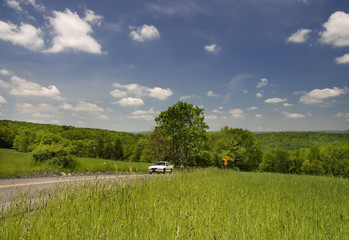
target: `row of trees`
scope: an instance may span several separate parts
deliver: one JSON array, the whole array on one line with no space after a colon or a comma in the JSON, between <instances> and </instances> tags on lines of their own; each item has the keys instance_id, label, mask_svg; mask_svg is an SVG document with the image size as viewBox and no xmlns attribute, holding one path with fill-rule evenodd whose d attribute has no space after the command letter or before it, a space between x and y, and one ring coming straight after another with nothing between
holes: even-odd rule
<instances>
[{"instance_id":1,"label":"row of trees","mask_svg":"<svg viewBox=\"0 0 349 240\"><path fill-rule=\"evenodd\" d=\"M48 125L0 120L0 147L10 147L23 152L32 152L34 158L41 159L50 156L58 160L60 155L69 160L69 156L73 156L149 162L165 160L171 162L177 167L197 166L202 167L210 166L223 167L223 156L229 156L229 167L243 171L263 171L300 174L328 174L349 177L349 153L348 134L343 134L334 139L344 144L340 145L305 148L295 150L275 149L270 149L270 143L273 137L270 133L264 133L255 134L247 130L224 127L219 132L207 133L208 126L204 120L204 110L200 108L184 102L179 102L160 113L155 119L156 125L153 131L148 134L134 134L95 129L76 128L69 126ZM275 133L277 137L292 136L288 139L293 139L296 134L299 138L302 133ZM261 145L269 147L263 152L260 143L263 139L269 143ZM325 140L333 135L323 135ZM305 133L309 138L315 134Z\"/></svg>"}]
</instances>

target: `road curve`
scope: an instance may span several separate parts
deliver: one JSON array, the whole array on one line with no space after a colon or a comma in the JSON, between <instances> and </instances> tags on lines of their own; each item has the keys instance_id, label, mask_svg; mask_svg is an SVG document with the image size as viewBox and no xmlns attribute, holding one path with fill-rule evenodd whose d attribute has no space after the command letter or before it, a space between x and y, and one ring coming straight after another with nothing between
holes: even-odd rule
<instances>
[{"instance_id":1,"label":"road curve","mask_svg":"<svg viewBox=\"0 0 349 240\"><path fill-rule=\"evenodd\" d=\"M131 179L149 176L145 174L124 174L122 175L101 175L79 176L72 176L56 177L34 178L12 179L6 179L0 180L0 205L2 205L14 200L15 200L16 193L24 193L29 192L29 194L34 196L37 193L45 189L53 188L55 186L61 184L67 184L76 182L91 181L115 180L118 179Z\"/></svg>"}]
</instances>

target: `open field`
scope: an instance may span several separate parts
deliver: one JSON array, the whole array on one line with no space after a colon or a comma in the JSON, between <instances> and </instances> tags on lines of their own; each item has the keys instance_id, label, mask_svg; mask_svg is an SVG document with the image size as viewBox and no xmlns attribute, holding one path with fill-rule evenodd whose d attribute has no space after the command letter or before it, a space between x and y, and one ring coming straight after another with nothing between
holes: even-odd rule
<instances>
[{"instance_id":1,"label":"open field","mask_svg":"<svg viewBox=\"0 0 349 240\"><path fill-rule=\"evenodd\" d=\"M150 164L148 163L140 163L121 161L106 160L102 159L80 158L76 158L76 162L74 170L68 169L63 169L53 165L46 163L35 163L31 158L29 153L24 153L18 152L14 150L8 149L0 149L0 177L2 178L17 177L25 175L33 175L48 172L105 172L126 171L130 171L145 172Z\"/></svg>"},{"instance_id":2,"label":"open field","mask_svg":"<svg viewBox=\"0 0 349 240\"><path fill-rule=\"evenodd\" d=\"M340 178L286 175L265 173L246 173L227 170L206 169L177 173L173 175L162 175L147 179L116 182L101 182L57 187L55 193L45 197L47 201L37 202L31 205L14 203L9 210L0 212L0 239L168 239L346 239L349 234L349 180ZM20 198L25 204L28 200L24 193Z\"/></svg>"}]
</instances>

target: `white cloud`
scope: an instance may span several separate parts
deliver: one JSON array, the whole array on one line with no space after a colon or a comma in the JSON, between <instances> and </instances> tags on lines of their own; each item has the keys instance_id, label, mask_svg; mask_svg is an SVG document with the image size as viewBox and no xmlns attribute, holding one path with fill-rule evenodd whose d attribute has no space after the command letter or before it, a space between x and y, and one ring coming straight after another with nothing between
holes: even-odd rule
<instances>
[{"instance_id":1,"label":"white cloud","mask_svg":"<svg viewBox=\"0 0 349 240\"><path fill-rule=\"evenodd\" d=\"M263 93L259 92L261 93L256 93L256 97L260 98L263 97Z\"/></svg>"},{"instance_id":2,"label":"white cloud","mask_svg":"<svg viewBox=\"0 0 349 240\"><path fill-rule=\"evenodd\" d=\"M125 97L129 95L134 95L138 98L145 96L156 98L161 100L165 100L169 97L173 95L173 94L172 90L168 88L166 89L165 89L158 87L151 88L137 84L134 83L130 84L123 85L118 83L114 83L112 84L116 89L110 92L111 95L116 98L120 98ZM121 90L126 90L124 91Z\"/></svg>"},{"instance_id":3,"label":"white cloud","mask_svg":"<svg viewBox=\"0 0 349 240\"><path fill-rule=\"evenodd\" d=\"M261 114L255 114L255 118L262 118L264 116Z\"/></svg>"},{"instance_id":4,"label":"white cloud","mask_svg":"<svg viewBox=\"0 0 349 240\"><path fill-rule=\"evenodd\" d=\"M210 90L209 92L208 90L207 94L206 92L207 96L212 97L217 97L218 95L214 93L214 92Z\"/></svg>"},{"instance_id":5,"label":"white cloud","mask_svg":"<svg viewBox=\"0 0 349 240\"><path fill-rule=\"evenodd\" d=\"M247 110L257 110L259 108L257 107L253 106L246 109Z\"/></svg>"},{"instance_id":6,"label":"white cloud","mask_svg":"<svg viewBox=\"0 0 349 240\"><path fill-rule=\"evenodd\" d=\"M180 96L179 100L184 101L182 100L187 100L191 99L191 96L187 95L185 96Z\"/></svg>"},{"instance_id":7,"label":"white cloud","mask_svg":"<svg viewBox=\"0 0 349 240\"><path fill-rule=\"evenodd\" d=\"M109 93L115 98L120 98L125 97L127 96L127 92L119 90L120 89L115 89Z\"/></svg>"},{"instance_id":8,"label":"white cloud","mask_svg":"<svg viewBox=\"0 0 349 240\"><path fill-rule=\"evenodd\" d=\"M244 116L244 112L240 109L233 109L229 110L229 112L233 118L243 118Z\"/></svg>"},{"instance_id":9,"label":"white cloud","mask_svg":"<svg viewBox=\"0 0 349 240\"><path fill-rule=\"evenodd\" d=\"M313 31L309 29L299 29L296 33L292 34L287 40L286 42L297 43L303 43L308 40L309 36L309 34Z\"/></svg>"},{"instance_id":10,"label":"white cloud","mask_svg":"<svg viewBox=\"0 0 349 240\"><path fill-rule=\"evenodd\" d=\"M327 22L324 23L323 26L326 30L322 32L320 32L320 42L324 44L329 44L336 47L340 47L349 46L349 14L346 13L342 11L337 11L330 16Z\"/></svg>"},{"instance_id":11,"label":"white cloud","mask_svg":"<svg viewBox=\"0 0 349 240\"><path fill-rule=\"evenodd\" d=\"M7 103L6 99L0 95L0 105L6 103Z\"/></svg>"},{"instance_id":12,"label":"white cloud","mask_svg":"<svg viewBox=\"0 0 349 240\"><path fill-rule=\"evenodd\" d=\"M218 119L218 116L214 115L209 115L205 116L205 119Z\"/></svg>"},{"instance_id":13,"label":"white cloud","mask_svg":"<svg viewBox=\"0 0 349 240\"><path fill-rule=\"evenodd\" d=\"M98 15L95 14L94 11L87 9L85 12L85 17L84 19L85 21L90 23L94 25L100 26L103 18L102 16Z\"/></svg>"},{"instance_id":14,"label":"white cloud","mask_svg":"<svg viewBox=\"0 0 349 240\"><path fill-rule=\"evenodd\" d=\"M138 119L150 121L150 120L154 120L157 114L158 116L159 112L154 111L154 108L149 109L151 110L137 110L133 112L132 112L130 116L127 116L127 118L132 119Z\"/></svg>"},{"instance_id":15,"label":"white cloud","mask_svg":"<svg viewBox=\"0 0 349 240\"><path fill-rule=\"evenodd\" d=\"M260 79L256 87L259 88L260 88L267 85L268 84L268 80L265 78L261 78L263 79Z\"/></svg>"},{"instance_id":16,"label":"white cloud","mask_svg":"<svg viewBox=\"0 0 349 240\"><path fill-rule=\"evenodd\" d=\"M11 83L9 87L11 88L10 93L10 94L18 96L33 97L31 96L40 97L45 97L54 99L59 100L63 100L60 96L60 92L56 86L52 85L48 87L43 87L36 83L30 82L24 79L20 78L16 76L12 76L11 81Z\"/></svg>"},{"instance_id":17,"label":"white cloud","mask_svg":"<svg viewBox=\"0 0 349 240\"><path fill-rule=\"evenodd\" d=\"M10 75L10 72L9 71L5 69L1 69L0 72L0 74L5 75Z\"/></svg>"},{"instance_id":18,"label":"white cloud","mask_svg":"<svg viewBox=\"0 0 349 240\"><path fill-rule=\"evenodd\" d=\"M7 6L12 8L18 11L23 11L21 4L30 5L36 9L37 11L41 11L41 12L45 11L45 6L41 3L36 3L36 1L34 0L28 0L24 1L16 0L6 0Z\"/></svg>"},{"instance_id":19,"label":"white cloud","mask_svg":"<svg viewBox=\"0 0 349 240\"><path fill-rule=\"evenodd\" d=\"M151 89L147 89L148 95L148 96L162 100L166 100L167 98L173 94L172 90L168 88L167 89L163 89L159 87L155 87Z\"/></svg>"},{"instance_id":20,"label":"white cloud","mask_svg":"<svg viewBox=\"0 0 349 240\"><path fill-rule=\"evenodd\" d=\"M75 107L72 105L65 102L59 107L66 110L69 110L81 112L93 112L91 113L99 112L103 112L104 110L104 109L100 107L95 104L89 103L85 101L79 101L77 105Z\"/></svg>"},{"instance_id":21,"label":"white cloud","mask_svg":"<svg viewBox=\"0 0 349 240\"><path fill-rule=\"evenodd\" d=\"M16 25L10 22L6 22L0 21L0 39L11 42L12 44L21 46L30 50L34 51L38 51L42 49L44 45L44 41L42 37L42 32L40 28L36 28L33 26L29 24L23 23L19 26Z\"/></svg>"},{"instance_id":22,"label":"white cloud","mask_svg":"<svg viewBox=\"0 0 349 240\"><path fill-rule=\"evenodd\" d=\"M35 105L28 103L17 103L15 106L17 110L21 113L27 114L31 114L33 117L42 118L52 118L57 114L58 110L58 108L57 107L50 104L43 103Z\"/></svg>"},{"instance_id":23,"label":"white cloud","mask_svg":"<svg viewBox=\"0 0 349 240\"><path fill-rule=\"evenodd\" d=\"M287 101L287 98L282 99L277 97L273 98L270 98L265 100L264 102L267 103L279 103Z\"/></svg>"},{"instance_id":24,"label":"white cloud","mask_svg":"<svg viewBox=\"0 0 349 240\"><path fill-rule=\"evenodd\" d=\"M7 6L12 8L18 11L22 11L22 9L20 5L19 1L15 0L7 0L6 2Z\"/></svg>"},{"instance_id":25,"label":"white cloud","mask_svg":"<svg viewBox=\"0 0 349 240\"><path fill-rule=\"evenodd\" d=\"M53 44L51 48L47 49L46 52L51 53L55 53L62 52L68 50L81 51L96 54L100 54L102 53L100 44L90 35L93 31L90 24L100 24L102 17L94 14L94 12L90 10L86 10L84 19L80 18L76 12L72 12L66 8L64 12L54 11L51 13L55 16L49 18L50 23L54 29L54 37L52 41Z\"/></svg>"},{"instance_id":26,"label":"white cloud","mask_svg":"<svg viewBox=\"0 0 349 240\"><path fill-rule=\"evenodd\" d=\"M305 116L305 115L297 113L293 113L285 112L285 111L281 113L287 118L297 119L298 118L304 118Z\"/></svg>"},{"instance_id":27,"label":"white cloud","mask_svg":"<svg viewBox=\"0 0 349 240\"><path fill-rule=\"evenodd\" d=\"M339 113L334 116L336 117L345 118L345 120L349 122L349 112L347 113Z\"/></svg>"},{"instance_id":28,"label":"white cloud","mask_svg":"<svg viewBox=\"0 0 349 240\"><path fill-rule=\"evenodd\" d=\"M304 103L306 104L319 103L323 102L324 99L336 97L347 94L348 93L348 89L347 87L341 88L335 87L331 89L330 88L320 89L315 89L309 92L304 94L300 99L299 101Z\"/></svg>"},{"instance_id":29,"label":"white cloud","mask_svg":"<svg viewBox=\"0 0 349 240\"><path fill-rule=\"evenodd\" d=\"M287 103L283 103L283 106L288 107L294 106L292 105L294 104Z\"/></svg>"},{"instance_id":30,"label":"white cloud","mask_svg":"<svg viewBox=\"0 0 349 240\"><path fill-rule=\"evenodd\" d=\"M138 107L144 105L144 101L143 100L139 98L127 97L128 98L123 98L115 103L119 104L123 107Z\"/></svg>"},{"instance_id":31,"label":"white cloud","mask_svg":"<svg viewBox=\"0 0 349 240\"><path fill-rule=\"evenodd\" d=\"M142 26L137 28L133 26L129 26L132 31L130 32L130 36L134 41L143 42L146 40L154 40L160 38L160 34L158 30L152 25L149 25L145 24Z\"/></svg>"},{"instance_id":32,"label":"white cloud","mask_svg":"<svg viewBox=\"0 0 349 240\"><path fill-rule=\"evenodd\" d=\"M335 58L336 63L339 64L345 64L349 63L349 54L344 54L343 56Z\"/></svg>"},{"instance_id":33,"label":"white cloud","mask_svg":"<svg viewBox=\"0 0 349 240\"><path fill-rule=\"evenodd\" d=\"M214 54L218 54L218 52L219 52L221 48L219 47L215 44L210 44L212 45L207 45L203 48L208 52Z\"/></svg>"}]
</instances>

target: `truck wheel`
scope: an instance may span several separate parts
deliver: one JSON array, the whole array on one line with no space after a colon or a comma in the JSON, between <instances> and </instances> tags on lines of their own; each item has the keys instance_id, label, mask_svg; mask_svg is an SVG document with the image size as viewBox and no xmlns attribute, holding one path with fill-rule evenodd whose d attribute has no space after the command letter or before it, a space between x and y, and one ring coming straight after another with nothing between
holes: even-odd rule
<instances>
[{"instance_id":1,"label":"truck wheel","mask_svg":"<svg viewBox=\"0 0 349 240\"><path fill-rule=\"evenodd\" d=\"M164 167L163 172L164 175L166 173L166 169Z\"/></svg>"}]
</instances>

